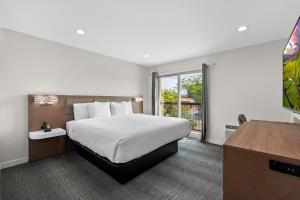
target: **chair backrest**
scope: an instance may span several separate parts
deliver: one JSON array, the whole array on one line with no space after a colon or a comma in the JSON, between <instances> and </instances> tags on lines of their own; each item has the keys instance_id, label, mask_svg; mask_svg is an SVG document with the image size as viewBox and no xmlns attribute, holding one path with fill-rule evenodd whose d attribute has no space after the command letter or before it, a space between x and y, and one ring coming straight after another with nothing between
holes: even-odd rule
<instances>
[{"instance_id":1,"label":"chair backrest","mask_svg":"<svg viewBox=\"0 0 300 200\"><path fill-rule=\"evenodd\" d=\"M238 121L241 126L244 122L246 122L247 121L246 116L244 114L240 114L238 117Z\"/></svg>"}]
</instances>

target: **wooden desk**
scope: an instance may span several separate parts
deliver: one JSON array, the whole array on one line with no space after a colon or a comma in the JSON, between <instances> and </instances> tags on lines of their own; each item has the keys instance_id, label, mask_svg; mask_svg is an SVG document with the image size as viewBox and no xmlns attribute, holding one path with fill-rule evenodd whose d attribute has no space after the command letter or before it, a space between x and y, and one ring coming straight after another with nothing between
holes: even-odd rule
<instances>
[{"instance_id":1,"label":"wooden desk","mask_svg":"<svg viewBox=\"0 0 300 200\"><path fill-rule=\"evenodd\" d=\"M275 160L300 166L300 125L276 122L256 121L251 121L244 124L224 143L224 172L223 176L224 200L288 200L300 200L300 177L286 174L276 171L270 169L270 160Z\"/></svg>"}]
</instances>

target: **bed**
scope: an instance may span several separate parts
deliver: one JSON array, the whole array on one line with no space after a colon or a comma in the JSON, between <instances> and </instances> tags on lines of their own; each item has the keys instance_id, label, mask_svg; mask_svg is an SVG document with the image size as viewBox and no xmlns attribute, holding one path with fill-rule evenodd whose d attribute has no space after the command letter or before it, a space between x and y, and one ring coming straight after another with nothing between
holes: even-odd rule
<instances>
[{"instance_id":1,"label":"bed","mask_svg":"<svg viewBox=\"0 0 300 200\"><path fill-rule=\"evenodd\" d=\"M48 106L41 106L35 102L35 96L49 96L49 94L39 94L37 95L28 95L28 127L29 131L35 131L40 130L41 124L45 121L53 127L58 128L67 129L68 136L62 138L62 147L59 153L64 153L76 150L81 155L121 183L125 183L164 159L172 155L178 151L178 145L177 141L188 135L190 126L187 120L172 118L164 118L140 114L136 113L143 113L143 98L140 96L93 96L71 95L56 95L58 102ZM79 104L88 105L84 112L80 112L83 118L90 118L81 120L76 119L78 115L74 111ZM122 117L124 109L121 105L130 105L130 109L126 109L127 115ZM36 151L30 151L30 157L35 156L41 153ZM103 149L105 145L110 144L112 148ZM104 120L101 116L112 114ZM90 142L86 138L85 134L92 138ZM106 143L101 145L101 140L106 141ZM108 128L104 126L110 124ZM93 140L98 141L93 144ZM97 136L103 139L97 139ZM48 153L48 148L45 148Z\"/></svg>"},{"instance_id":2,"label":"bed","mask_svg":"<svg viewBox=\"0 0 300 200\"><path fill-rule=\"evenodd\" d=\"M132 114L128 115L113 116L105 118L93 118L69 121L66 125L67 131L69 138L77 144L77 149L78 153L93 163L118 181L123 184L127 182L133 178L159 162L172 155L178 151L178 146L177 141L185 137L189 134L190 125L188 120L178 118L162 117L140 114Z\"/></svg>"}]
</instances>

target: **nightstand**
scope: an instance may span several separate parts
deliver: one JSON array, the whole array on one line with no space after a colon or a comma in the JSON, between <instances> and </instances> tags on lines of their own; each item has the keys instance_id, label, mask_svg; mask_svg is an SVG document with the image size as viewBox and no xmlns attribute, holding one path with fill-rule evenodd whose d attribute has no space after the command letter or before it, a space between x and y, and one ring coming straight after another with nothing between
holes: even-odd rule
<instances>
[{"instance_id":1,"label":"nightstand","mask_svg":"<svg viewBox=\"0 0 300 200\"><path fill-rule=\"evenodd\" d=\"M65 130L61 128L54 128L56 129L52 129L52 131L48 132L44 132L43 130L39 131L29 132L29 161L33 161L42 159L47 158L51 156L62 154L66 152L66 130Z\"/></svg>"}]
</instances>

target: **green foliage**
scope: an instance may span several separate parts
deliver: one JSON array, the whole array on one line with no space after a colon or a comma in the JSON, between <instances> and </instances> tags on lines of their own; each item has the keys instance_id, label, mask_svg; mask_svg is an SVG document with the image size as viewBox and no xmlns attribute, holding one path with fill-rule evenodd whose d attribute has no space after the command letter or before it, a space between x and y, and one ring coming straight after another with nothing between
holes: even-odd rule
<instances>
[{"instance_id":1,"label":"green foliage","mask_svg":"<svg viewBox=\"0 0 300 200\"><path fill-rule=\"evenodd\" d=\"M161 100L164 102L177 102L178 98L178 95L175 89L172 90L166 89L163 92L162 90Z\"/></svg>"},{"instance_id":2,"label":"green foliage","mask_svg":"<svg viewBox=\"0 0 300 200\"><path fill-rule=\"evenodd\" d=\"M161 98L162 102L166 102L167 103L163 105L163 108L164 116L175 117L177 117L177 111L178 107L177 103L178 99L178 95L175 89L164 89L166 90L162 91Z\"/></svg>"},{"instance_id":3,"label":"green foliage","mask_svg":"<svg viewBox=\"0 0 300 200\"><path fill-rule=\"evenodd\" d=\"M284 63L283 76L283 106L297 111L300 112L300 52L299 52L297 57L293 60L289 60Z\"/></svg>"},{"instance_id":4,"label":"green foliage","mask_svg":"<svg viewBox=\"0 0 300 200\"><path fill-rule=\"evenodd\" d=\"M183 89L187 91L187 95L186 97L192 98L195 102L200 103L202 102L202 84L201 75L200 73L196 73L194 74L184 75L182 78L182 83L181 85L182 89Z\"/></svg>"}]
</instances>

